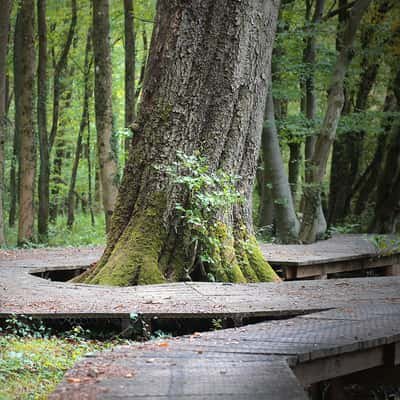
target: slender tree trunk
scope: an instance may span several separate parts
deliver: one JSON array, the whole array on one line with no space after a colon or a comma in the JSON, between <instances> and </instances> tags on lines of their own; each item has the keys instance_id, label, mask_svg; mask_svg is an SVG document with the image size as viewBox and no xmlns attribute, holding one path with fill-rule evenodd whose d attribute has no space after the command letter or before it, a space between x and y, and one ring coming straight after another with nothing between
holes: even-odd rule
<instances>
[{"instance_id":1,"label":"slender tree trunk","mask_svg":"<svg viewBox=\"0 0 400 400\"><path fill-rule=\"evenodd\" d=\"M91 93L90 82L89 83L91 64L90 56L91 46L91 34L92 36L91 28L89 28L87 36L84 65L84 93L82 113L80 125L75 152L69 188L67 204L68 209L67 212L67 224L68 228L72 228L74 222L75 190L76 179L82 151L83 134L88 123L89 99Z\"/></svg>"},{"instance_id":2,"label":"slender tree trunk","mask_svg":"<svg viewBox=\"0 0 400 400\"><path fill-rule=\"evenodd\" d=\"M357 200L354 211L356 215L361 215L364 211L369 200L376 189L379 175L381 174L387 141L387 139L394 123L392 115L384 119L382 124L384 132L378 137L374 157L354 187L354 192L352 195L353 198L358 192ZM393 93L392 80L390 80L385 100L385 103L383 111L389 114L396 111L397 103L396 99Z\"/></svg>"},{"instance_id":3,"label":"slender tree trunk","mask_svg":"<svg viewBox=\"0 0 400 400\"><path fill-rule=\"evenodd\" d=\"M400 124L396 120L389 138L388 148L382 173L378 183L375 210L373 221L369 227L368 231L378 233L396 233L396 225L398 224L400 215Z\"/></svg>"},{"instance_id":4,"label":"slender tree trunk","mask_svg":"<svg viewBox=\"0 0 400 400\"><path fill-rule=\"evenodd\" d=\"M49 148L47 128L47 37L46 14L46 0L37 0L37 12L38 24L39 46L38 73L38 82L37 111L39 139L40 161L39 181L38 190L39 199L38 218L38 239L42 242L46 242L48 237L49 199L49 178L50 174L49 163Z\"/></svg>"},{"instance_id":5,"label":"slender tree trunk","mask_svg":"<svg viewBox=\"0 0 400 400\"><path fill-rule=\"evenodd\" d=\"M109 0L98 0L93 3L93 25L95 28L93 34L93 41L95 65L95 107L97 138L97 148L102 189L102 202L105 213L106 225L107 231L110 224L110 220L113 213L117 196L119 179L118 174L117 158L115 153L112 120L112 73L110 40L109 9Z\"/></svg>"},{"instance_id":6,"label":"slender tree trunk","mask_svg":"<svg viewBox=\"0 0 400 400\"><path fill-rule=\"evenodd\" d=\"M305 187L304 194L306 200L302 226L300 236L302 241L308 243L316 240L318 231L318 211L321 206L321 199L320 192L332 143L336 135L336 131L344 101L343 86L346 72L354 53L353 45L358 26L364 13L368 7L371 0L358 0L353 7L343 34L343 40L342 44L333 73L328 94L327 108L324 119L315 147L314 153L309 164L310 184Z\"/></svg>"},{"instance_id":7,"label":"slender tree trunk","mask_svg":"<svg viewBox=\"0 0 400 400\"><path fill-rule=\"evenodd\" d=\"M303 61L307 66L307 73L303 84L304 94L301 104L301 110L313 126L317 116L317 98L315 90L315 73L317 46L317 33L313 32L307 39L303 55ZM310 163L314 152L317 136L314 134L306 137L305 144L305 168L304 187L303 192L306 192L308 187L311 183ZM308 25L311 21L311 29L317 29L322 20L325 4L325 0L317 0L315 6L313 15L311 19L311 10L312 3L310 0L306 0L306 22ZM316 219L315 224L316 236L320 237L325 233L327 226L322 206L322 204L318 204L316 210ZM300 208L304 219L306 203L306 197L303 195Z\"/></svg>"},{"instance_id":8,"label":"slender tree trunk","mask_svg":"<svg viewBox=\"0 0 400 400\"><path fill-rule=\"evenodd\" d=\"M145 72L147 62L148 52L148 43L146 31L143 27L142 33L143 47L143 58L142 60L140 72L138 84L135 91L135 109L138 109L137 104L139 100L143 83Z\"/></svg>"},{"instance_id":9,"label":"slender tree trunk","mask_svg":"<svg viewBox=\"0 0 400 400\"><path fill-rule=\"evenodd\" d=\"M6 88L7 62L7 55L10 19L11 6L12 4L11 0L5 0L0 3L0 247L5 245L4 224L3 199L4 189L4 164L5 160L4 153L4 146L6 134L6 116L7 94Z\"/></svg>"},{"instance_id":10,"label":"slender tree trunk","mask_svg":"<svg viewBox=\"0 0 400 400\"><path fill-rule=\"evenodd\" d=\"M259 204L258 217L258 227L264 230L267 229L272 233L273 231L274 206L271 193L270 186L264 165L264 158L262 152L262 145L261 148L261 152L260 156L259 165L256 176L259 193L260 200ZM267 141L264 138L265 133L265 129L263 127L262 136L262 143Z\"/></svg>"},{"instance_id":11,"label":"slender tree trunk","mask_svg":"<svg viewBox=\"0 0 400 400\"><path fill-rule=\"evenodd\" d=\"M86 157L87 162L88 180L88 205L90 213L92 226L94 226L95 222L93 206L92 180L92 173L91 150L91 141L90 118L90 113L88 108L88 116L87 131L86 152L87 150Z\"/></svg>"},{"instance_id":12,"label":"slender tree trunk","mask_svg":"<svg viewBox=\"0 0 400 400\"><path fill-rule=\"evenodd\" d=\"M64 161L68 156L66 150L67 144L62 130L61 133L58 133L54 147L55 147L55 152L53 162L53 185L51 191L52 202L50 206L49 214L51 221L55 222L59 213L60 209L64 210L65 200L60 194L60 190L61 186L69 186L63 178L62 172ZM63 110L67 110L71 107L72 93L71 87L65 95L65 102ZM63 78L66 80L74 76L74 69L72 65L68 75ZM69 87L64 81L65 87Z\"/></svg>"},{"instance_id":13,"label":"slender tree trunk","mask_svg":"<svg viewBox=\"0 0 400 400\"><path fill-rule=\"evenodd\" d=\"M17 172L18 164L18 148L19 146L18 141L18 133L16 129L14 129L13 144L13 150L11 163L10 170L10 198L9 221L9 226L14 228L17 214L18 194L17 195L18 189L18 176Z\"/></svg>"},{"instance_id":14,"label":"slender tree trunk","mask_svg":"<svg viewBox=\"0 0 400 400\"><path fill-rule=\"evenodd\" d=\"M329 202L329 224L335 224L343 221L350 211L350 203L356 181L359 176L360 166L362 161L363 147L365 131L350 131L338 137L333 146L333 153L331 167ZM373 10L373 23L369 22L364 25L361 34L361 51L363 55L361 62L362 71L357 91L356 100L354 110L355 113L361 113L367 110L369 96L377 77L382 51L376 49L380 40L376 35L380 32L378 28L383 21L387 12L389 11L389 1L383 1L377 10ZM374 57L370 57L372 52L374 52Z\"/></svg>"},{"instance_id":15,"label":"slender tree trunk","mask_svg":"<svg viewBox=\"0 0 400 400\"><path fill-rule=\"evenodd\" d=\"M298 189L299 184L300 170L302 162L302 153L301 155L302 143L300 142L292 141L289 145L289 151L290 153L288 165L288 179L293 201L294 207L296 210L296 205Z\"/></svg>"},{"instance_id":16,"label":"slender tree trunk","mask_svg":"<svg viewBox=\"0 0 400 400\"><path fill-rule=\"evenodd\" d=\"M18 10L15 31L14 54L14 74L15 96L15 126L19 140L19 204L18 245L34 241L34 194L35 172L35 161L36 157L33 112L34 71L35 63L34 32L34 13L32 12L34 5L33 0L22 0Z\"/></svg>"},{"instance_id":17,"label":"slender tree trunk","mask_svg":"<svg viewBox=\"0 0 400 400\"><path fill-rule=\"evenodd\" d=\"M396 226L399 221L400 215L400 124L398 119L395 119L387 143L384 164L378 182L376 193L375 211L373 220L369 228L369 232L386 233L396 233ZM398 70L394 82L393 86L396 99L396 111L400 112L400 70Z\"/></svg>"},{"instance_id":18,"label":"slender tree trunk","mask_svg":"<svg viewBox=\"0 0 400 400\"><path fill-rule=\"evenodd\" d=\"M77 22L77 7L76 0L71 0L71 19L67 38L63 47L58 61L55 61L54 69L53 92L53 104L52 125L49 138L49 152L51 153L57 134L59 117L60 99L65 85L62 84L63 75L68 65L68 57L74 36ZM55 60L54 56L52 60Z\"/></svg>"},{"instance_id":19,"label":"slender tree trunk","mask_svg":"<svg viewBox=\"0 0 400 400\"><path fill-rule=\"evenodd\" d=\"M133 6L133 0L124 0L124 17L125 39L125 127L130 128L135 118L135 61L136 57L135 44L135 32L133 15L134 11ZM125 147L126 157L129 153L129 147L131 140L130 138L125 138Z\"/></svg>"},{"instance_id":20,"label":"slender tree trunk","mask_svg":"<svg viewBox=\"0 0 400 400\"><path fill-rule=\"evenodd\" d=\"M240 282L278 279L262 256L252 230L251 196L257 165L272 49L279 5L279 1L249 0L238 1L224 0L196 0L189 2L178 0L159 0L154 30L144 84L138 123L108 236L108 244L102 259L95 268L79 279L92 283L119 285L129 285L184 280L210 273L218 280ZM189 155L198 152L206 159L210 174L218 169L242 177L236 183L236 189L243 193L245 201L235 204L223 213L215 211L215 220L210 221L209 237L215 239L213 249L214 262L205 262L201 256L202 247L195 244L191 229L185 224L175 203L188 204L190 192L174 182L164 169L153 166L171 166L176 160L177 149Z\"/></svg>"},{"instance_id":21,"label":"slender tree trunk","mask_svg":"<svg viewBox=\"0 0 400 400\"><path fill-rule=\"evenodd\" d=\"M276 230L276 235L279 241L283 243L295 243L298 241L299 225L295 211L288 178L286 174L279 144L278 134L275 122L274 105L271 89L269 90L266 105L266 117L268 124L264 129L262 137L262 143L264 159L264 168L271 184L271 192L274 204L274 215Z\"/></svg>"}]
</instances>

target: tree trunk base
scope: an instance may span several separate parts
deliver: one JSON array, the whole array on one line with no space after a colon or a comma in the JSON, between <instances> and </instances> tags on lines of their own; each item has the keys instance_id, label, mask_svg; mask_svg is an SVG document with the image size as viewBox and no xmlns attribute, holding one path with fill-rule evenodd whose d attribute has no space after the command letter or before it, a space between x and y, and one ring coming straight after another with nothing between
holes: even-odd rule
<instances>
[{"instance_id":1,"label":"tree trunk base","mask_svg":"<svg viewBox=\"0 0 400 400\"><path fill-rule=\"evenodd\" d=\"M184 240L174 240L174 246L169 246L170 240L162 222L162 212L152 209L147 209L142 214L135 217L135 223L130 223L112 250L106 249L99 263L89 270L72 280L74 282L115 286L129 286L195 280L239 283L270 282L277 282L281 280L264 258L254 235L248 233L247 228L243 227L235 229L234 233L224 224L218 223L216 228L210 231L210 235L217 244L213 246L212 253L213 263L201 263L199 254L186 255ZM181 247L175 244L181 242Z\"/></svg>"}]
</instances>

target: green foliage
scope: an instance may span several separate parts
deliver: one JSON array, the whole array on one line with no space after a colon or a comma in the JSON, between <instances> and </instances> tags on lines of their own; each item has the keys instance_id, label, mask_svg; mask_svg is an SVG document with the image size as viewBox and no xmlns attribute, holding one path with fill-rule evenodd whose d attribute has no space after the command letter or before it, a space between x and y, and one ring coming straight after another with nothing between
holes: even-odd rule
<instances>
[{"instance_id":1,"label":"green foliage","mask_svg":"<svg viewBox=\"0 0 400 400\"><path fill-rule=\"evenodd\" d=\"M13 315L5 320L5 325L4 329L0 327L0 333L10 334L16 336L23 337L44 338L48 338L51 333L49 329L44 325L40 319L34 319L30 316L18 316Z\"/></svg>"},{"instance_id":2,"label":"green foliage","mask_svg":"<svg viewBox=\"0 0 400 400\"><path fill-rule=\"evenodd\" d=\"M192 155L187 155L181 152L177 152L177 161L171 166L165 168L166 173L170 176L174 184L178 185L185 189L189 193L185 203L177 203L175 207L179 213L184 225L188 228L190 240L198 250L200 261L211 265L216 263L214 256L214 251L222 245L221 241L218 235L210 234L210 231L216 231L233 204L239 204L242 200L242 195L236 190L236 183L240 177L229 174L221 170L211 171L205 158L196 153ZM215 280L215 277L209 275L209 280Z\"/></svg>"},{"instance_id":3,"label":"green foliage","mask_svg":"<svg viewBox=\"0 0 400 400\"><path fill-rule=\"evenodd\" d=\"M373 235L370 239L370 240L374 245L381 253L390 254L394 254L399 252L400 250L400 236L394 237L389 237L386 235Z\"/></svg>"}]
</instances>

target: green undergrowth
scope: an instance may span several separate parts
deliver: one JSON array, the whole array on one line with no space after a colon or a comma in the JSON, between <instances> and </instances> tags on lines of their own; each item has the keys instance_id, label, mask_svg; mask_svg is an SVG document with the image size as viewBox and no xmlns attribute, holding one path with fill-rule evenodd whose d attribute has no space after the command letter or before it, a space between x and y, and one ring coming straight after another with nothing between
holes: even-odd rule
<instances>
[{"instance_id":1,"label":"green undergrowth","mask_svg":"<svg viewBox=\"0 0 400 400\"><path fill-rule=\"evenodd\" d=\"M110 347L110 343L91 340L60 338L55 336L49 337L35 337L31 336L21 337L13 335L0 336L0 400L17 399L46 399L48 395L62 379L65 372L80 358L88 353Z\"/></svg>"},{"instance_id":2,"label":"green undergrowth","mask_svg":"<svg viewBox=\"0 0 400 400\"><path fill-rule=\"evenodd\" d=\"M132 330L128 337L126 331L111 327L90 330L66 320L63 329L46 326L42 320L26 316L12 316L6 320L1 322L0 331L0 400L36 400L47 399L49 395L61 381L65 372L86 355L109 349L114 346L124 344L132 344L138 341L165 339L171 334L159 330L152 333L142 326L137 314L131 313L132 322L137 322L142 328L138 330Z\"/></svg>"},{"instance_id":3,"label":"green undergrowth","mask_svg":"<svg viewBox=\"0 0 400 400\"><path fill-rule=\"evenodd\" d=\"M48 241L44 243L31 243L26 246L34 248L41 247L48 247L87 246L104 245L106 240L105 231L105 225L103 212L95 215L95 222L94 227L91 223L90 215L88 214L81 213L76 215L75 222L71 230L67 226L67 220L66 216L59 216L56 222L50 224ZM6 226L6 239L8 248L12 248L16 246L17 240L17 226L11 228Z\"/></svg>"}]
</instances>

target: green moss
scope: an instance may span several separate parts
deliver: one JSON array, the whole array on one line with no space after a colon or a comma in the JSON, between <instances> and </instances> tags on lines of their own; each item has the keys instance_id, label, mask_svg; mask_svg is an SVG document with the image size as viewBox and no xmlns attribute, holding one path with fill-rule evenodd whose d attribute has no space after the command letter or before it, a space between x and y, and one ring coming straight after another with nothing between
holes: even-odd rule
<instances>
[{"instance_id":1,"label":"green moss","mask_svg":"<svg viewBox=\"0 0 400 400\"><path fill-rule=\"evenodd\" d=\"M276 282L281 280L267 261L266 261L256 240L255 236L251 235L247 241L246 248L247 257L249 261L250 266L257 276L258 280L262 282Z\"/></svg>"},{"instance_id":2,"label":"green moss","mask_svg":"<svg viewBox=\"0 0 400 400\"><path fill-rule=\"evenodd\" d=\"M117 243L105 265L100 268L95 275L90 278L87 283L99 284L115 286L127 286L141 284L152 284L165 282L165 279L159 268L158 260L166 237L166 231L163 224L162 215L165 208L165 197L161 194L155 194L153 198L152 204L136 215L133 221L128 225L123 234Z\"/></svg>"},{"instance_id":3,"label":"green moss","mask_svg":"<svg viewBox=\"0 0 400 400\"><path fill-rule=\"evenodd\" d=\"M243 274L248 282L275 282L280 281L280 279L264 257L254 235L249 234L246 227L242 226L235 233L235 248L240 267Z\"/></svg>"},{"instance_id":4,"label":"green moss","mask_svg":"<svg viewBox=\"0 0 400 400\"><path fill-rule=\"evenodd\" d=\"M218 253L217 260L218 258L219 263L218 267L214 267L216 270L214 274L218 281L238 283L245 283L246 279L243 274L238 263L234 246L234 240L233 235L228 228L227 225L221 222L216 225L215 233L217 240L220 244L219 248L217 249Z\"/></svg>"}]
</instances>

